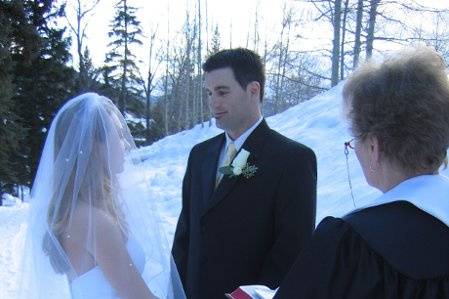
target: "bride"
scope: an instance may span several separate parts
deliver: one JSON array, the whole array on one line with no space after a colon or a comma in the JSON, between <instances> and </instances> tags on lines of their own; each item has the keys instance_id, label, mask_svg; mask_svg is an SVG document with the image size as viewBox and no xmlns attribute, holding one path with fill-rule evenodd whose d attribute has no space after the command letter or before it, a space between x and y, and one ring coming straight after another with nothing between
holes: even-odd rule
<instances>
[{"instance_id":1,"label":"bride","mask_svg":"<svg viewBox=\"0 0 449 299\"><path fill-rule=\"evenodd\" d=\"M185 298L176 268L172 260L169 247L159 223L159 217L150 198L143 198L142 187L145 183L137 171L131 151L135 146L126 123L119 111L108 98L92 93L86 93L68 101L55 116L47 137L32 191L29 226L26 243L23 270L25 274L21 286L20 298L62 298L85 299L140 298L144 299L163 298Z\"/></svg>"}]
</instances>

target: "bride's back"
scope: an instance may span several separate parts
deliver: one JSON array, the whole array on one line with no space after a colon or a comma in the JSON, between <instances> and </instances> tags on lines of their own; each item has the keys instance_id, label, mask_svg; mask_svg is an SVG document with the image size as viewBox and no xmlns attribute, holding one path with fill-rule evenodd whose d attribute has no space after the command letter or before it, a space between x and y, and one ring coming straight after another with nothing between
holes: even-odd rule
<instances>
[{"instance_id":1,"label":"bride's back","mask_svg":"<svg viewBox=\"0 0 449 299\"><path fill-rule=\"evenodd\" d=\"M79 276L94 268L98 264L96 260L98 253L95 248L105 246L98 243L105 243L109 246L113 247L122 246L125 242L125 238L120 239L112 236L114 231L118 232L121 229L111 216L98 208L92 207L83 203L76 208L72 218L71 224L60 238L61 245L66 253L76 275ZM71 280L76 277L70 277ZM114 244L119 242L122 244Z\"/></svg>"}]
</instances>

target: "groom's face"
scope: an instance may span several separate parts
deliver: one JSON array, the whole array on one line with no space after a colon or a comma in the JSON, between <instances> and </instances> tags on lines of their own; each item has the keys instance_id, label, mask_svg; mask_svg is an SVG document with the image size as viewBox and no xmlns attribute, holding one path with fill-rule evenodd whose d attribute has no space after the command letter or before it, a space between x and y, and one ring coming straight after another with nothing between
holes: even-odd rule
<instances>
[{"instance_id":1,"label":"groom's face","mask_svg":"<svg viewBox=\"0 0 449 299\"><path fill-rule=\"evenodd\" d=\"M231 138L236 139L258 118L259 100L254 94L251 89L251 82L244 90L236 80L233 72L230 67L218 69L205 73L205 86L208 93L209 103L210 109L216 121L216 125L227 132Z\"/></svg>"}]
</instances>

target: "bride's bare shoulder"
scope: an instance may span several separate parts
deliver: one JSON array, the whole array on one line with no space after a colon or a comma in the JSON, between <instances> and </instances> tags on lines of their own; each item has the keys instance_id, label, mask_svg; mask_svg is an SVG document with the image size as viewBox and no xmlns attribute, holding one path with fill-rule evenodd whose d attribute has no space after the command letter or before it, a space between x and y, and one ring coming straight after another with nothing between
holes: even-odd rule
<instances>
[{"instance_id":1,"label":"bride's bare shoulder","mask_svg":"<svg viewBox=\"0 0 449 299\"><path fill-rule=\"evenodd\" d=\"M121 234L121 230L116 220L110 215L104 211L98 208L84 204L80 204L75 210L72 216L72 226L78 233L83 234L89 233L89 231L100 235L104 238L105 237L112 236L116 234Z\"/></svg>"}]
</instances>

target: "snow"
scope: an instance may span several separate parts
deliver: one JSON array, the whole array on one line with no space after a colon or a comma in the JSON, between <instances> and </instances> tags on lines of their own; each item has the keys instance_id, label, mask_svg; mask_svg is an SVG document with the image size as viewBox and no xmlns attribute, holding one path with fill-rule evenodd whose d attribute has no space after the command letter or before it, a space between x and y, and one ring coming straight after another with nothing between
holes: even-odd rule
<instances>
[{"instance_id":1,"label":"snow","mask_svg":"<svg viewBox=\"0 0 449 299\"><path fill-rule=\"evenodd\" d=\"M145 118L138 118L134 116L134 115L127 112L125 114L125 118L127 122L130 122L134 124L140 123L141 125L146 126L146 122Z\"/></svg>"},{"instance_id":2,"label":"snow","mask_svg":"<svg viewBox=\"0 0 449 299\"><path fill-rule=\"evenodd\" d=\"M343 143L351 138L341 111L341 97L342 83L334 88L306 102L301 103L284 112L267 119L268 124L277 131L312 148L317 155L318 169L318 186L317 223L327 216L342 216L357 207L361 207L381 193L366 184L362 171L352 150L349 154L349 167L355 199L355 207L352 200L348 183ZM163 139L150 146L139 149L136 154L141 160L143 166L142 175L148 183L148 200L156 200L170 240L172 240L177 220L181 207L181 186L189 152L194 145L222 132L214 126L210 127L206 121L203 126L199 124L190 130L181 132ZM13 298L17 287L17 280L20 275L19 266L26 226L25 220L28 209L28 203L18 203L11 206L0 208L0 298Z\"/></svg>"},{"instance_id":3,"label":"snow","mask_svg":"<svg viewBox=\"0 0 449 299\"><path fill-rule=\"evenodd\" d=\"M23 249L23 245L26 228L25 220L28 209L28 203L24 203L13 206L8 206L0 207L0 298L13 298L18 284L19 275L18 270L20 265L21 253Z\"/></svg>"},{"instance_id":4,"label":"snow","mask_svg":"<svg viewBox=\"0 0 449 299\"><path fill-rule=\"evenodd\" d=\"M3 197L3 205L6 206L14 206L20 203L21 200L20 199L9 194L4 194Z\"/></svg>"}]
</instances>

